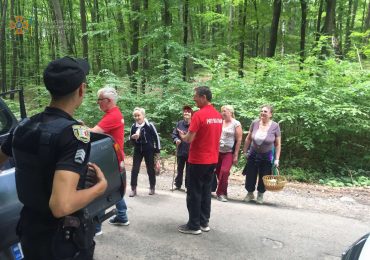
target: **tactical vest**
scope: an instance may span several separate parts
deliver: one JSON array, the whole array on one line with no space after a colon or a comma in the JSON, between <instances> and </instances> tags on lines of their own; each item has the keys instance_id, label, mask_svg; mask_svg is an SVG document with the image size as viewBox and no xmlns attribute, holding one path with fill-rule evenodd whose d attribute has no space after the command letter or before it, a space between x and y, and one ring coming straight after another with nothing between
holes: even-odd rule
<instances>
[{"instance_id":1,"label":"tactical vest","mask_svg":"<svg viewBox=\"0 0 370 260\"><path fill-rule=\"evenodd\" d=\"M40 217L52 217L51 211L49 207L49 201L51 194L56 162L56 149L57 143L63 130L72 125L78 122L64 118L60 118L47 122L41 122L44 115L40 114L30 119L26 118L18 125L14 131L12 140L13 156L15 160L16 167L15 171L16 185L19 200L23 203L26 208L32 211L40 214Z\"/></svg>"}]
</instances>

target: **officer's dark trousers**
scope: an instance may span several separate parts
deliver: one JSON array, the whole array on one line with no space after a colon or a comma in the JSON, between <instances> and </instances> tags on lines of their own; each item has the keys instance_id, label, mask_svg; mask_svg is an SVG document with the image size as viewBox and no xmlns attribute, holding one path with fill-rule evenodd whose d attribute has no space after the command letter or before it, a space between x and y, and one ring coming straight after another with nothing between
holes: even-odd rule
<instances>
[{"instance_id":1,"label":"officer's dark trousers","mask_svg":"<svg viewBox=\"0 0 370 260\"><path fill-rule=\"evenodd\" d=\"M187 206L189 214L189 220L187 224L190 229L195 230L199 230L200 226L207 226L209 221L211 209L211 184L214 171L216 164L207 164L203 165L199 164L193 164L189 163L189 174L188 178L187 199Z\"/></svg>"},{"instance_id":2,"label":"officer's dark trousers","mask_svg":"<svg viewBox=\"0 0 370 260\"><path fill-rule=\"evenodd\" d=\"M177 159L177 175L175 179L175 185L178 189L179 188L182 186L183 180L183 174L185 166L186 164L185 181L185 186L187 189L187 184L188 180L187 180L189 173L189 166L187 162L188 157L186 156L178 156Z\"/></svg>"},{"instance_id":3,"label":"officer's dark trousers","mask_svg":"<svg viewBox=\"0 0 370 260\"><path fill-rule=\"evenodd\" d=\"M141 163L143 158L144 158L146 165L147 173L149 178L150 188L154 188L156 184L156 179L154 167L154 150L150 149L145 151L140 151L140 149L135 148L134 150L133 161L133 165L131 173L131 186L136 188L137 184L138 174L139 172Z\"/></svg>"},{"instance_id":4,"label":"officer's dark trousers","mask_svg":"<svg viewBox=\"0 0 370 260\"><path fill-rule=\"evenodd\" d=\"M86 225L85 241L89 245L82 248L77 246L75 239L75 232L71 230L69 238L66 238L65 232L58 232L58 229L62 231L62 223L58 223L57 221L48 219L42 219L41 214L33 213L25 208L22 208L20 220L17 227L17 233L20 238L22 249L25 256L25 260L65 260L70 259L89 260L93 258L95 243L93 239L95 232L94 227L94 223L90 223Z\"/></svg>"},{"instance_id":5,"label":"officer's dark trousers","mask_svg":"<svg viewBox=\"0 0 370 260\"><path fill-rule=\"evenodd\" d=\"M76 247L74 243L64 243L57 240L54 235L43 235L35 237L22 236L21 241L22 249L26 260L65 260L69 259L88 260L92 260L94 251L95 243L93 245L90 249L81 251Z\"/></svg>"}]
</instances>

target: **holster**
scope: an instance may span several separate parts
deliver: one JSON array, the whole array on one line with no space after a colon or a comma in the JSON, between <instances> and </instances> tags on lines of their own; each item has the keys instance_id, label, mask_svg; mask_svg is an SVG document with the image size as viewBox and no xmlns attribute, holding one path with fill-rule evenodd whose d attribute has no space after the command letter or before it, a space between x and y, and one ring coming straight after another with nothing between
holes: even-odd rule
<instances>
[{"instance_id":1,"label":"holster","mask_svg":"<svg viewBox=\"0 0 370 260\"><path fill-rule=\"evenodd\" d=\"M95 233L95 226L92 219L85 219L80 213L79 216L68 216L64 217L63 223L63 227L62 229L64 233L66 239L72 238L73 241L80 250L86 250L92 246L93 240Z\"/></svg>"},{"instance_id":2,"label":"holster","mask_svg":"<svg viewBox=\"0 0 370 260\"><path fill-rule=\"evenodd\" d=\"M82 214L77 214L75 215L67 216L61 219L59 227L57 233L54 238L53 249L54 254L58 256L64 255L68 255L72 258L67 258L70 259L92 259L93 254L95 246L95 243L93 239L95 234L95 225L92 219L85 219ZM69 253L65 254L67 250ZM60 259L66 259L62 257Z\"/></svg>"}]
</instances>

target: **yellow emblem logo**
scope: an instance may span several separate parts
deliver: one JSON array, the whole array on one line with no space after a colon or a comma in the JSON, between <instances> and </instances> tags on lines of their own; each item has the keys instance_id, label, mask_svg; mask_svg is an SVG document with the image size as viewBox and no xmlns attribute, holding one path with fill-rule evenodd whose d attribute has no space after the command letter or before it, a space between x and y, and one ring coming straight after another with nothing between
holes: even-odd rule
<instances>
[{"instance_id":1,"label":"yellow emblem logo","mask_svg":"<svg viewBox=\"0 0 370 260\"><path fill-rule=\"evenodd\" d=\"M10 28L14 30L16 35L23 35L25 30L28 30L29 28L29 21L25 18L22 16L15 16L15 21L11 21L10 24Z\"/></svg>"},{"instance_id":2,"label":"yellow emblem logo","mask_svg":"<svg viewBox=\"0 0 370 260\"><path fill-rule=\"evenodd\" d=\"M86 126L78 125L73 125L72 127L74 135L76 138L77 139L85 143L91 142L90 141L90 133L87 127Z\"/></svg>"}]
</instances>

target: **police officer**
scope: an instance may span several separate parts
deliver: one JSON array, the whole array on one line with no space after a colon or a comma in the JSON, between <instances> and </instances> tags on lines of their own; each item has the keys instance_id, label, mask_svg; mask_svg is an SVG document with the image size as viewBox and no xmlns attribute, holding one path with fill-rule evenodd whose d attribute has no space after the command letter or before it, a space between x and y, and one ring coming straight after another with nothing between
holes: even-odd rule
<instances>
[{"instance_id":1,"label":"police officer","mask_svg":"<svg viewBox=\"0 0 370 260\"><path fill-rule=\"evenodd\" d=\"M99 196L103 194L108 185L100 168L96 165L88 162L90 150L90 137L88 129L72 117L75 111L82 103L86 89L86 76L89 70L89 65L85 60L66 57L50 62L44 72L44 83L51 96L51 103L43 112L23 121L14 129L1 147L0 158L0 164L12 155L15 160L17 193L20 201L24 204L21 212L17 230L25 257L25 259L92 259L95 243L93 239L95 231L94 221L84 219L82 208ZM88 168L96 174L96 184L89 188L84 187L85 179Z\"/></svg>"}]
</instances>

